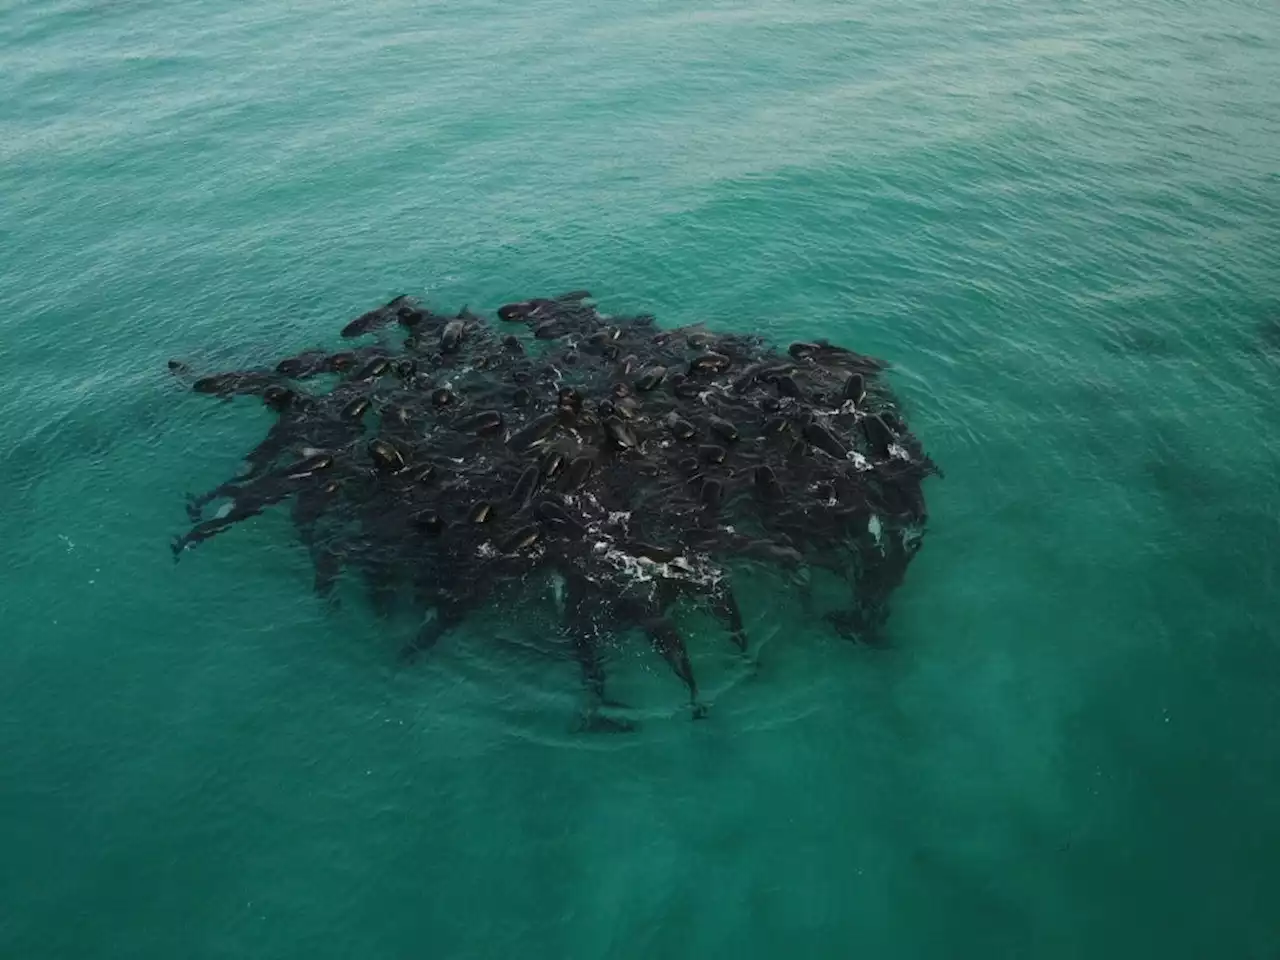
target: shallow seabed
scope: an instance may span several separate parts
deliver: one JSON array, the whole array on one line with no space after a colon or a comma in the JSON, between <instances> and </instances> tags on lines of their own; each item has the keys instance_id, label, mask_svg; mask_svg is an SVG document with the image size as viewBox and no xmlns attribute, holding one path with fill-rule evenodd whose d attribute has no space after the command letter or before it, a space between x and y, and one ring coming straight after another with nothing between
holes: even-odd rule
<instances>
[{"instance_id":1,"label":"shallow seabed","mask_svg":"<svg viewBox=\"0 0 1280 960\"><path fill-rule=\"evenodd\" d=\"M0 559L0 955L7 957L1054 957L1273 958L1280 954L1280 493L1280 10L1245 0L652 2L268 3L11 2L0 5L0 238ZM167 544L183 525L182 495L224 478L269 420L252 400L225 405L182 392L163 367L175 355L212 370L335 340L345 320L400 291L455 309L587 286L606 308L790 339L827 337L890 360L913 427L947 475L930 487L931 529L890 620L890 651L851 647L805 616L792 592L763 583L743 596L758 664L746 669L708 619L689 621L713 715L690 723L678 683L637 640L611 666L619 694L646 705L643 731L622 738L574 735L577 670L555 641L550 606L474 622L413 670L396 666L403 625L377 623L352 590L336 612L322 608L284 515L266 515L174 563Z\"/></svg>"}]
</instances>

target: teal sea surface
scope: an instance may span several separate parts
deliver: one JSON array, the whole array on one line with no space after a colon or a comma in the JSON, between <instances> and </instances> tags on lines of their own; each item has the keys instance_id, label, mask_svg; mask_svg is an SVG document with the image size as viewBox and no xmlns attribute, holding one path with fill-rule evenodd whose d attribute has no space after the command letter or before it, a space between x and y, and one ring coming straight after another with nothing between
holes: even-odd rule
<instances>
[{"instance_id":1,"label":"teal sea surface","mask_svg":"<svg viewBox=\"0 0 1280 960\"><path fill-rule=\"evenodd\" d=\"M1280 12L1274 0L733 0L368 2L0 0L0 958L50 958L1127 958L1276 960L1280 947ZM677 680L638 640L611 664L619 695L645 705L642 729L623 737L574 733L578 675L543 607L477 617L409 670L395 656L405 637L372 615L357 591L331 611L312 593L309 563L282 510L248 522L174 563L168 543L186 524L182 498L228 477L271 420L256 400L221 403L187 392L164 369L171 356L214 371L338 341L346 320L402 291L453 311L582 287L606 309L790 340L826 337L888 360L911 425L946 474L929 484L930 532L894 603L884 651L842 641L781 586L744 591L756 669L744 669L709 618L688 625L712 715L690 723Z\"/></svg>"}]
</instances>

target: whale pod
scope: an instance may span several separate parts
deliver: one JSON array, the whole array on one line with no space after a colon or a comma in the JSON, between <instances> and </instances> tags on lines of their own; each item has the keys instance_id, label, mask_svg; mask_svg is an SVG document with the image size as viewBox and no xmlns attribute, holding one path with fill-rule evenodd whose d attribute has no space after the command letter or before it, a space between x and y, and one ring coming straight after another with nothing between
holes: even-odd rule
<instances>
[{"instance_id":1,"label":"whale pod","mask_svg":"<svg viewBox=\"0 0 1280 960\"><path fill-rule=\"evenodd\" d=\"M571 654L581 670L587 729L623 729L608 713L606 650L638 628L687 689L695 718L703 713L687 648L670 615L683 602L704 604L734 647L746 649L746 632L730 586L732 566L743 557L766 569L791 570L809 563L849 589L845 607L828 622L862 642L873 642L928 520L921 482L937 474L880 376L883 363L820 339L773 346L753 332L712 332L700 325L662 329L649 317L610 317L597 311L584 290L553 297L530 297L498 308L503 327L470 311L432 311L400 297L347 323L344 336L370 335L370 342L338 352L296 347L249 369L195 372L179 361L169 371L198 394L260 397L270 416L250 404L225 409L261 420L264 434L244 455L244 469L186 503L191 526L172 544L178 555L273 507L286 513L313 563L317 594L330 596L340 575L360 579L377 609L411 601L427 619L404 652L407 661L479 610L504 605L522 619L522 602L552 588ZM483 645L486 631L468 631L468 639Z\"/></svg>"}]
</instances>

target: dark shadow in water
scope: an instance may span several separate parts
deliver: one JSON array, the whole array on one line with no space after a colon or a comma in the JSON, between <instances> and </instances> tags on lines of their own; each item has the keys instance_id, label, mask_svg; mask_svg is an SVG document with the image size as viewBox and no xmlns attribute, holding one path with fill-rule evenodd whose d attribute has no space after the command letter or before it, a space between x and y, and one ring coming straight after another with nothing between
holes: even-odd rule
<instances>
[{"instance_id":1,"label":"dark shadow in water","mask_svg":"<svg viewBox=\"0 0 1280 960\"><path fill-rule=\"evenodd\" d=\"M1158 493L1171 501L1170 506L1184 513L1189 510L1196 513L1207 500L1221 502L1221 498L1231 496L1235 488L1213 465L1205 461L1188 439L1179 435L1179 431L1168 423L1153 423L1146 435L1146 447L1141 460L1143 472Z\"/></svg>"},{"instance_id":2,"label":"dark shadow in water","mask_svg":"<svg viewBox=\"0 0 1280 960\"><path fill-rule=\"evenodd\" d=\"M1179 338L1166 331L1150 326L1133 324L1105 331L1102 342L1105 350L1114 355L1152 359L1167 359L1183 353L1183 346Z\"/></svg>"},{"instance_id":3,"label":"dark shadow in water","mask_svg":"<svg viewBox=\"0 0 1280 960\"><path fill-rule=\"evenodd\" d=\"M5 520L10 523L29 523L35 493L44 478L70 470L84 475L86 486L94 481L90 478L112 470L111 459L122 444L142 438L155 442L181 428L192 429L192 418L175 416L174 407L188 391L185 387L166 375L158 375L157 382L142 393L124 398L106 394L93 395L71 410L46 418L0 455L0 486L6 501Z\"/></svg>"},{"instance_id":4,"label":"dark shadow in water","mask_svg":"<svg viewBox=\"0 0 1280 960\"><path fill-rule=\"evenodd\" d=\"M1280 311L1270 314L1263 318L1257 325L1257 342L1263 350L1273 353L1280 353Z\"/></svg>"}]
</instances>

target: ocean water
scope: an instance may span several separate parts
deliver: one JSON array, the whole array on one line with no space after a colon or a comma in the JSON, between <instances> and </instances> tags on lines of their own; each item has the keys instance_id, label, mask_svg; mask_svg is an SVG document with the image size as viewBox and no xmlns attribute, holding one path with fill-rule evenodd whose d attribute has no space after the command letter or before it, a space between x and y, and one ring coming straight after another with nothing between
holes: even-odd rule
<instances>
[{"instance_id":1,"label":"ocean water","mask_svg":"<svg viewBox=\"0 0 1280 960\"><path fill-rule=\"evenodd\" d=\"M1280 7L1264 0L993 0L766 0L295 3L3 0L0 18L0 950L2 958L551 957L1219 957L1275 960L1280 948ZM478 618L411 670L396 664L399 635L356 602L325 610L283 516L263 516L174 563L167 545L184 524L183 495L226 477L269 420L254 401L220 404L184 392L164 371L173 355L210 370L332 342L348 318L403 290L452 309L587 286L605 308L789 339L827 337L888 359L913 427L947 475L930 486L931 531L895 602L886 651L853 647L811 620L782 585L756 585L744 599L757 667L743 670L709 621L690 627L712 717L689 723L678 684L641 646L611 665L621 692L650 705L641 731L622 738L573 734L577 668L556 652L546 611Z\"/></svg>"}]
</instances>

